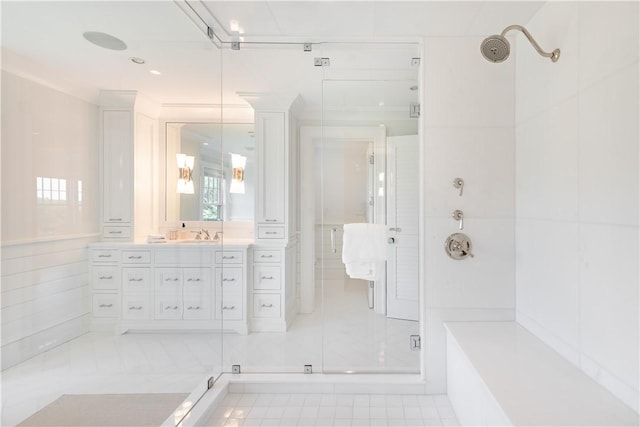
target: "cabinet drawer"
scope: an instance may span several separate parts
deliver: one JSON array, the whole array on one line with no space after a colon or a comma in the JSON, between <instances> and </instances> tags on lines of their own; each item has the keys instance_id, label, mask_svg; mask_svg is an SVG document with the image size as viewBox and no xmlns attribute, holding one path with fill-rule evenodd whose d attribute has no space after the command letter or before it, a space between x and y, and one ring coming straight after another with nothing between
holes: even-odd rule
<instances>
[{"instance_id":1,"label":"cabinet drawer","mask_svg":"<svg viewBox=\"0 0 640 427\"><path fill-rule=\"evenodd\" d=\"M281 262L281 251L277 250L254 250L254 262L270 262L268 263L277 262Z\"/></svg>"},{"instance_id":2,"label":"cabinet drawer","mask_svg":"<svg viewBox=\"0 0 640 427\"><path fill-rule=\"evenodd\" d=\"M103 226L103 238L131 238L131 226Z\"/></svg>"},{"instance_id":3,"label":"cabinet drawer","mask_svg":"<svg viewBox=\"0 0 640 427\"><path fill-rule=\"evenodd\" d=\"M155 292L176 295L182 295L183 275L182 268L155 268L155 279L154 286Z\"/></svg>"},{"instance_id":4,"label":"cabinet drawer","mask_svg":"<svg viewBox=\"0 0 640 427\"><path fill-rule=\"evenodd\" d=\"M132 296L130 295L124 295L122 301L122 320L150 320L150 315L149 298L145 295Z\"/></svg>"},{"instance_id":5,"label":"cabinet drawer","mask_svg":"<svg viewBox=\"0 0 640 427\"><path fill-rule=\"evenodd\" d=\"M179 247L170 247L173 245L169 245L163 248L156 248L154 255L154 265L183 266L187 265L192 266L207 266L212 265L212 254L213 252L209 245L205 244L201 245L195 244L197 245L176 245Z\"/></svg>"},{"instance_id":6,"label":"cabinet drawer","mask_svg":"<svg viewBox=\"0 0 640 427\"><path fill-rule=\"evenodd\" d=\"M119 260L119 250L115 249L94 249L92 252L92 262L106 262L117 263Z\"/></svg>"},{"instance_id":7,"label":"cabinet drawer","mask_svg":"<svg viewBox=\"0 0 640 427\"><path fill-rule=\"evenodd\" d=\"M149 264L151 261L151 251L131 250L124 250L122 253L122 263L139 264Z\"/></svg>"},{"instance_id":8,"label":"cabinet drawer","mask_svg":"<svg viewBox=\"0 0 640 427\"><path fill-rule=\"evenodd\" d=\"M115 290L119 289L119 267L115 266L94 266L92 269L92 288L95 290Z\"/></svg>"},{"instance_id":9,"label":"cabinet drawer","mask_svg":"<svg viewBox=\"0 0 640 427\"><path fill-rule=\"evenodd\" d=\"M119 298L118 294L94 294L92 301L92 309L93 317L108 318L116 318L118 315L118 302Z\"/></svg>"},{"instance_id":10,"label":"cabinet drawer","mask_svg":"<svg viewBox=\"0 0 640 427\"><path fill-rule=\"evenodd\" d=\"M149 292L150 288L150 268L135 268L122 268L122 289L123 293L130 293Z\"/></svg>"},{"instance_id":11,"label":"cabinet drawer","mask_svg":"<svg viewBox=\"0 0 640 427\"><path fill-rule=\"evenodd\" d=\"M281 314L280 313L280 294L253 294L253 317L260 318L279 318Z\"/></svg>"},{"instance_id":12,"label":"cabinet drawer","mask_svg":"<svg viewBox=\"0 0 640 427\"><path fill-rule=\"evenodd\" d=\"M258 226L258 238L265 239L283 239L285 236L284 227Z\"/></svg>"},{"instance_id":13,"label":"cabinet drawer","mask_svg":"<svg viewBox=\"0 0 640 427\"><path fill-rule=\"evenodd\" d=\"M155 295L154 300L155 311L154 312L155 319L168 320L178 320L182 319L182 312L183 304L181 296L167 295Z\"/></svg>"},{"instance_id":14,"label":"cabinet drawer","mask_svg":"<svg viewBox=\"0 0 640 427\"><path fill-rule=\"evenodd\" d=\"M239 267L226 267L222 268L217 268L216 289L221 289L225 292L232 292L241 293L243 288L243 268Z\"/></svg>"},{"instance_id":15,"label":"cabinet drawer","mask_svg":"<svg viewBox=\"0 0 640 427\"><path fill-rule=\"evenodd\" d=\"M206 295L202 297L193 297L185 295L183 299L183 319L188 320L205 320L211 318L211 303Z\"/></svg>"},{"instance_id":16,"label":"cabinet drawer","mask_svg":"<svg viewBox=\"0 0 640 427\"><path fill-rule=\"evenodd\" d=\"M190 293L194 293L201 294L209 291L210 287L210 269L200 268L183 268L183 291L185 294Z\"/></svg>"},{"instance_id":17,"label":"cabinet drawer","mask_svg":"<svg viewBox=\"0 0 640 427\"><path fill-rule=\"evenodd\" d=\"M225 294L222 298L222 304L215 309L217 310L216 317L217 319L230 320L240 320L243 318L242 307L242 294Z\"/></svg>"},{"instance_id":18,"label":"cabinet drawer","mask_svg":"<svg viewBox=\"0 0 640 427\"><path fill-rule=\"evenodd\" d=\"M254 265L254 274L253 289L260 290L279 290L281 286L281 271L279 266L270 266Z\"/></svg>"},{"instance_id":19,"label":"cabinet drawer","mask_svg":"<svg viewBox=\"0 0 640 427\"><path fill-rule=\"evenodd\" d=\"M215 252L215 264L243 264L243 251L223 251L221 252Z\"/></svg>"}]
</instances>

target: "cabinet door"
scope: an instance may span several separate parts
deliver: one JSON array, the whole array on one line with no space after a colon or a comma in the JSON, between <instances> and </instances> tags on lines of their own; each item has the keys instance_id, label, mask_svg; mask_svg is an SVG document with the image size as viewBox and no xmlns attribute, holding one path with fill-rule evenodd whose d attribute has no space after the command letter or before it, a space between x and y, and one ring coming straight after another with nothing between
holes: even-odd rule
<instances>
[{"instance_id":1,"label":"cabinet door","mask_svg":"<svg viewBox=\"0 0 640 427\"><path fill-rule=\"evenodd\" d=\"M286 146L285 113L277 112L263 113L256 113L257 127L257 157L258 161L257 198L257 222L267 224L284 224L285 218L285 183L286 175L285 150Z\"/></svg>"},{"instance_id":2,"label":"cabinet door","mask_svg":"<svg viewBox=\"0 0 640 427\"><path fill-rule=\"evenodd\" d=\"M150 268L136 268L138 267L131 268L127 267L122 269L122 289L123 293L143 293L148 295L150 290L150 278L151 272Z\"/></svg>"},{"instance_id":3,"label":"cabinet door","mask_svg":"<svg viewBox=\"0 0 640 427\"><path fill-rule=\"evenodd\" d=\"M183 291L183 274L181 268L164 267L155 269L156 278L155 283L155 292L177 296L181 296Z\"/></svg>"},{"instance_id":4,"label":"cabinet door","mask_svg":"<svg viewBox=\"0 0 640 427\"><path fill-rule=\"evenodd\" d=\"M103 116L103 222L108 223L131 223L132 209L132 163L133 159L132 142L132 113L127 110L104 110Z\"/></svg>"},{"instance_id":5,"label":"cabinet door","mask_svg":"<svg viewBox=\"0 0 640 427\"><path fill-rule=\"evenodd\" d=\"M267 266L258 264L254 264L254 273L253 290L279 290L281 287L281 271L280 266Z\"/></svg>"}]
</instances>

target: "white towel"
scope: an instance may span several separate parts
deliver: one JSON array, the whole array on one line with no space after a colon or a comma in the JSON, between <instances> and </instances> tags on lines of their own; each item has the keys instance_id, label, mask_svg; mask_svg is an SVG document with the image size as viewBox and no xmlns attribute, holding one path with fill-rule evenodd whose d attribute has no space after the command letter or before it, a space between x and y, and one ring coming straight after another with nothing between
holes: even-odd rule
<instances>
[{"instance_id":1,"label":"white towel","mask_svg":"<svg viewBox=\"0 0 640 427\"><path fill-rule=\"evenodd\" d=\"M353 278L368 280L377 280L384 267L384 261L386 260L387 244L387 231L385 225L364 223L357 223L353 224L344 224L342 260L345 265L347 274Z\"/></svg>"},{"instance_id":2,"label":"white towel","mask_svg":"<svg viewBox=\"0 0 640 427\"><path fill-rule=\"evenodd\" d=\"M166 236L162 235L155 235L151 234L153 235L148 235L147 240L148 243L163 243L167 241Z\"/></svg>"}]
</instances>

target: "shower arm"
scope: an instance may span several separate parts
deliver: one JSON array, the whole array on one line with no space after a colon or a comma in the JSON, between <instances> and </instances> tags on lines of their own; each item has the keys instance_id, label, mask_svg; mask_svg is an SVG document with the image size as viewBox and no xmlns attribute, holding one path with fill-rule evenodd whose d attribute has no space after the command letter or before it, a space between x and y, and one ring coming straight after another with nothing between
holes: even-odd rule
<instances>
[{"instance_id":1,"label":"shower arm","mask_svg":"<svg viewBox=\"0 0 640 427\"><path fill-rule=\"evenodd\" d=\"M527 38L531 44L540 55L544 57L549 57L553 63L557 61L560 55L560 49L555 49L551 52L547 52L543 50L527 30L523 26L519 25L510 25L503 30L501 34L502 37L505 37L506 33L511 30L518 30L522 32Z\"/></svg>"}]
</instances>

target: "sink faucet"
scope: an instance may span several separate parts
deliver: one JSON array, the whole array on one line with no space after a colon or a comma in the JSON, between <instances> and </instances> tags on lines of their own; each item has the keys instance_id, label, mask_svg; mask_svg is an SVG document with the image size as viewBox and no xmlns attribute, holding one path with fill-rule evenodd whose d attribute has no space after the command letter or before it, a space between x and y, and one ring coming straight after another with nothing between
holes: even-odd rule
<instances>
[{"instance_id":1,"label":"sink faucet","mask_svg":"<svg viewBox=\"0 0 640 427\"><path fill-rule=\"evenodd\" d=\"M209 231L204 228L197 232L196 233L195 240L210 240L211 238L209 232Z\"/></svg>"}]
</instances>

